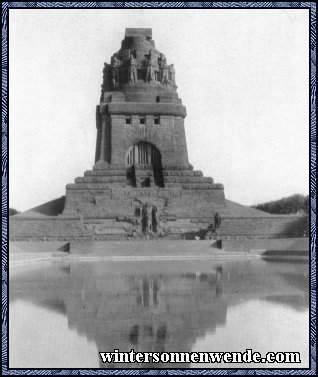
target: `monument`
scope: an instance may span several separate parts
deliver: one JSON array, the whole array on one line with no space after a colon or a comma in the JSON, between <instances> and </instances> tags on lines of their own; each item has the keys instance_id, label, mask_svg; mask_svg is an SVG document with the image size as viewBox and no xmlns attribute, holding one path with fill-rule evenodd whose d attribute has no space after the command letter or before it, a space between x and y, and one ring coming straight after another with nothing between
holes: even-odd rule
<instances>
[{"instance_id":1,"label":"monument","mask_svg":"<svg viewBox=\"0 0 318 377\"><path fill-rule=\"evenodd\" d=\"M169 75L168 65L165 56L155 48L151 29L126 29L125 38L122 43L121 49L112 56L110 65L105 63L100 103L96 109L96 120L97 134L94 170L86 171L83 177L76 178L74 184L67 185L65 206L63 214L68 215L82 214L85 220L92 219L102 221L91 227L99 232L108 227L113 222L121 222L122 226L137 234L154 233L164 233L173 228L193 228L191 221L194 218L206 218L213 217L217 211L225 206L224 189L223 184L215 183L212 178L204 177L201 171L194 170L188 160L188 156L184 125L186 110L178 96L174 75Z\"/></svg>"},{"instance_id":2,"label":"monument","mask_svg":"<svg viewBox=\"0 0 318 377\"><path fill-rule=\"evenodd\" d=\"M104 66L100 101L96 108L96 127L97 131L94 167L66 186L66 196L58 201L57 206L48 203L10 219L10 239L68 239L92 237L96 240L116 240L142 238L194 239L210 236L249 235L267 237L288 233L288 227L298 219L291 216L272 216L229 201L225 199L223 184L214 182L213 178L204 176L202 172L193 168L188 159L185 127L186 109L177 93L176 70L164 53L156 49L151 29L127 28L120 48Z\"/></svg>"}]
</instances>

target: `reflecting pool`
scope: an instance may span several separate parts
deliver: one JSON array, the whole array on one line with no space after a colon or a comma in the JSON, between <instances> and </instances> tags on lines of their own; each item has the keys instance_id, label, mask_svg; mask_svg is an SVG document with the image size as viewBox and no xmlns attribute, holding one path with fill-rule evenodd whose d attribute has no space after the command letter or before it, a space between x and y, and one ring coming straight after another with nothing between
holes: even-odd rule
<instances>
[{"instance_id":1,"label":"reflecting pool","mask_svg":"<svg viewBox=\"0 0 318 377\"><path fill-rule=\"evenodd\" d=\"M272 368L283 367L293 368L308 367L309 343L309 320L308 263L304 261L252 260L179 261L102 261L52 262L11 267L9 291L9 368L180 368ZM268 351L281 352L300 352L302 364L195 364L191 363L175 364L103 364L98 352L112 352L115 348L121 351L176 352L216 352L253 350L265 355Z\"/></svg>"}]
</instances>

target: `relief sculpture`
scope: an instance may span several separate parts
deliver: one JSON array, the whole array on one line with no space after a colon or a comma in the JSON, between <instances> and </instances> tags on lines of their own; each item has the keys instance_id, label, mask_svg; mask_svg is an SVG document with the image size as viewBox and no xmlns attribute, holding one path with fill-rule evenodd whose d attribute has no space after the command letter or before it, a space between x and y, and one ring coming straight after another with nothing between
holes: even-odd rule
<instances>
[{"instance_id":1,"label":"relief sculpture","mask_svg":"<svg viewBox=\"0 0 318 377\"><path fill-rule=\"evenodd\" d=\"M157 207L151 204L151 203L147 203L140 206L140 219L141 231L143 234L147 234L152 235L152 234L157 232L158 230L159 225L158 212Z\"/></svg>"}]
</instances>

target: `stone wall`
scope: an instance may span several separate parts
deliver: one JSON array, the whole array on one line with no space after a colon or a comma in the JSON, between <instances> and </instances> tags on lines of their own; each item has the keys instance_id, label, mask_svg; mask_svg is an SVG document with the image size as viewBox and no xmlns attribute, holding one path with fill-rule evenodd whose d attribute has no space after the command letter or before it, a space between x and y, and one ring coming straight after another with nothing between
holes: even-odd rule
<instances>
[{"instance_id":1,"label":"stone wall","mask_svg":"<svg viewBox=\"0 0 318 377\"><path fill-rule=\"evenodd\" d=\"M309 238L274 238L266 239L250 239L238 240L234 239L226 240L224 239L220 242L222 250L234 252L241 252L258 251L260 252L264 250L283 251L283 250L294 251L307 251L308 256L309 244ZM275 253L277 257L278 253ZM292 255L292 253L289 254Z\"/></svg>"},{"instance_id":2,"label":"stone wall","mask_svg":"<svg viewBox=\"0 0 318 377\"><path fill-rule=\"evenodd\" d=\"M83 222L78 219L64 219L58 216L54 217L50 217L39 219L28 219L18 218L14 219L13 217L9 219L9 240L61 240L82 239L93 234L91 232L84 229Z\"/></svg>"},{"instance_id":3,"label":"stone wall","mask_svg":"<svg viewBox=\"0 0 318 377\"><path fill-rule=\"evenodd\" d=\"M63 216L49 217L41 219L27 219L11 217L9 223L9 240L61 240L84 239L92 236L97 240L127 240L140 239L141 234L133 234L139 231L140 226L137 222L132 208L131 214L114 217L111 213L115 211L115 206L110 211L106 206L105 213L92 211L91 214L95 214L95 218L75 219L63 218ZM275 216L254 218L223 217L220 228L211 236L220 238L234 240L246 239L292 237L304 237L306 230L308 236L308 216L286 216ZM193 212L193 217L178 217L169 215L165 213L160 214L160 222L161 234L156 238L169 239L192 239L196 236L200 236L204 240L214 219L210 216L194 216L198 213ZM157 201L158 208L164 204ZM101 218L96 218L99 213ZM110 217L106 218L108 212Z\"/></svg>"},{"instance_id":4,"label":"stone wall","mask_svg":"<svg viewBox=\"0 0 318 377\"><path fill-rule=\"evenodd\" d=\"M139 116L131 116L131 124L126 124L126 117L123 115L111 115L111 164L125 164L126 153L130 147L141 141L153 144L160 152L162 161L162 165L168 164L189 166L183 119L179 117L164 115L160 115L160 124L154 125L154 116L149 114L146 118L146 125L139 125Z\"/></svg>"},{"instance_id":5,"label":"stone wall","mask_svg":"<svg viewBox=\"0 0 318 377\"><path fill-rule=\"evenodd\" d=\"M296 215L272 215L274 216L246 218L248 217L226 217L222 218L221 226L217 231L218 235L222 236L243 237L258 237L262 238L273 237L303 237L304 235L308 236L309 226L309 220L308 216Z\"/></svg>"},{"instance_id":6,"label":"stone wall","mask_svg":"<svg viewBox=\"0 0 318 377\"><path fill-rule=\"evenodd\" d=\"M223 208L225 199L223 188L205 189L182 189L180 182L178 187L160 188L156 187L150 188L126 187L122 186L112 187L106 183L77 183L67 187L66 203L65 207L64 214L79 213L88 218L100 217L133 216L135 212L135 203L141 203L150 202L159 207L162 214L171 215L178 217L212 217L217 210Z\"/></svg>"}]
</instances>

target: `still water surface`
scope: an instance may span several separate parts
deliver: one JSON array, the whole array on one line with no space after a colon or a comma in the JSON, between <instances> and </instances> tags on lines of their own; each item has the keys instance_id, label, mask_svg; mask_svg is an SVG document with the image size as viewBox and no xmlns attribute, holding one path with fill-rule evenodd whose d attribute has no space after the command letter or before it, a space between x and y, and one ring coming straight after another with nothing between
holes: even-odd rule
<instances>
[{"instance_id":1,"label":"still water surface","mask_svg":"<svg viewBox=\"0 0 318 377\"><path fill-rule=\"evenodd\" d=\"M245 260L185 261L87 262L56 262L10 267L9 314L9 367L14 368L162 368L195 368L308 367L309 339L309 329L308 262L286 262L260 259L251 261ZM265 355L269 351L281 351L300 352L302 364L293 365L269 364L265 365L237 364L177 364L173 365L155 364L102 364L98 352L120 351L181 352L245 351L248 347Z\"/></svg>"}]
</instances>

